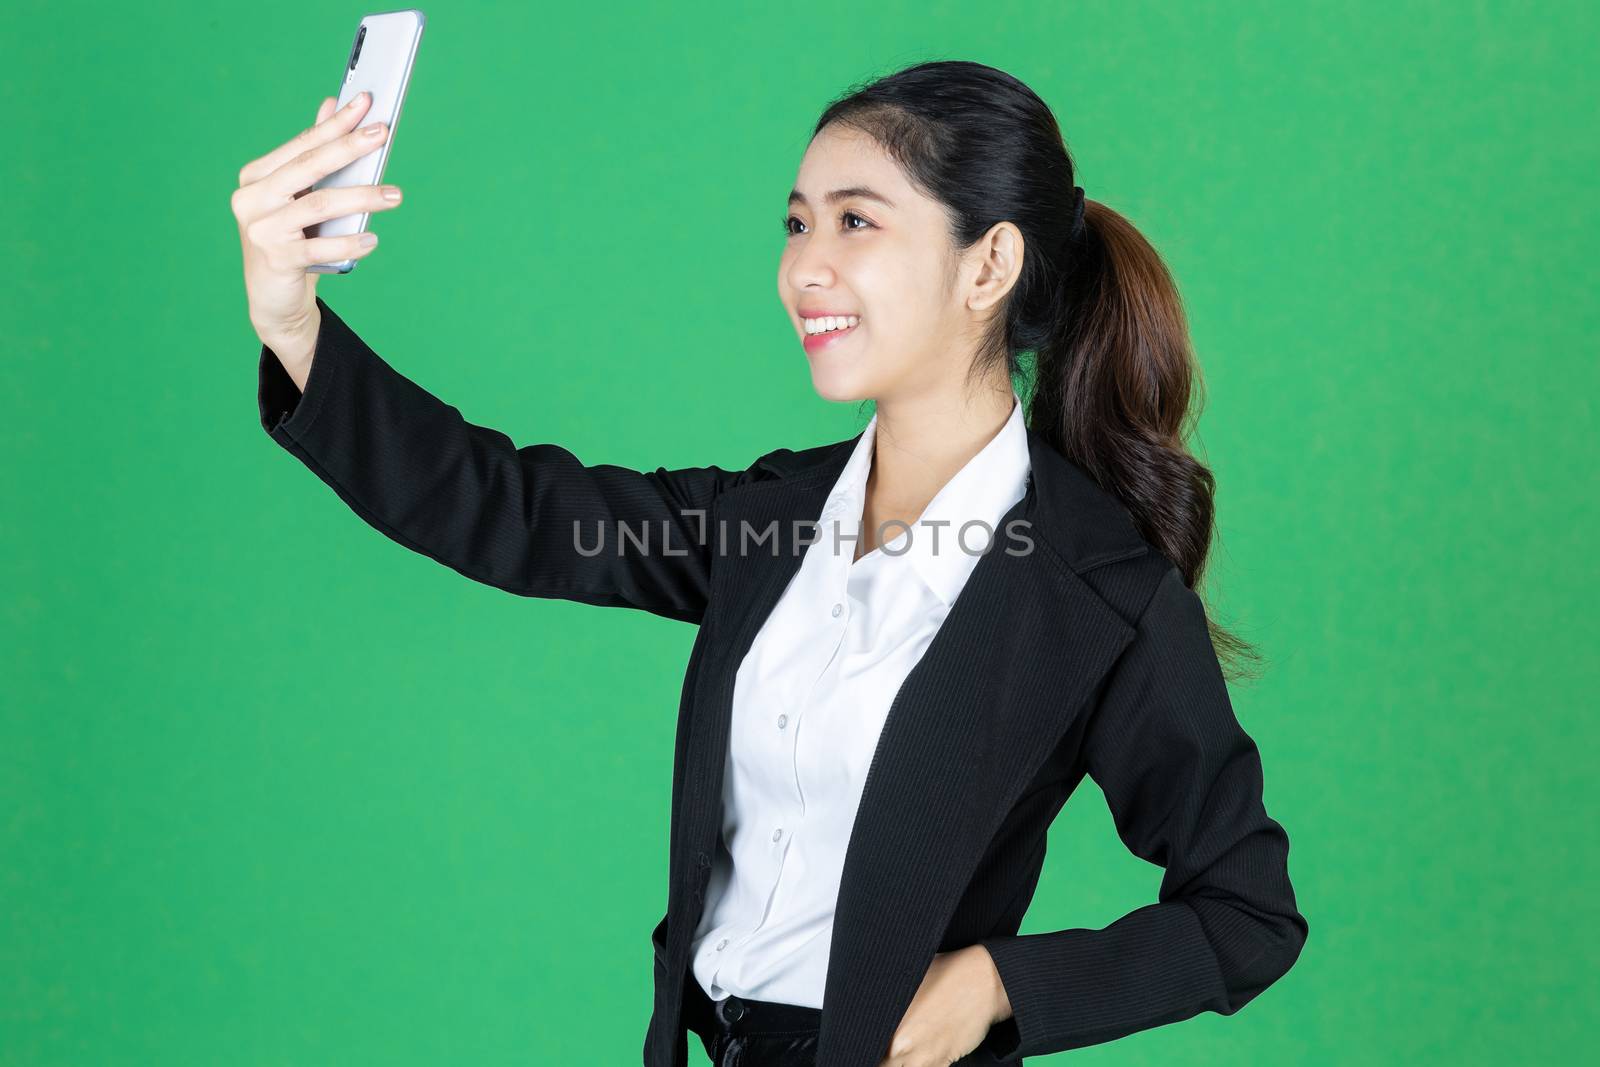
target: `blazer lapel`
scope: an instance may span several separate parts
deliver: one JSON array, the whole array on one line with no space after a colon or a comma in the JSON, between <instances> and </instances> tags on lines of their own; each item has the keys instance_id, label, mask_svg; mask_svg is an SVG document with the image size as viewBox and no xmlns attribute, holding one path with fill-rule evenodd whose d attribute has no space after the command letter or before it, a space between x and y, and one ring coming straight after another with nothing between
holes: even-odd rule
<instances>
[{"instance_id":1,"label":"blazer lapel","mask_svg":"<svg viewBox=\"0 0 1600 1067\"><path fill-rule=\"evenodd\" d=\"M875 1067L932 960L952 912L1000 822L1133 636L1134 630L1089 587L1076 570L1147 551L1122 507L1029 429L1031 476L1025 496L1006 515L925 653L903 682L891 705L874 752L846 851L827 969L818 1060L830 1067ZM697 695L684 829L699 870L695 885L696 918L717 832L735 672L801 561L795 520L815 521L857 438L800 453L780 452L766 461L779 478L730 493L712 517L727 531L728 547L716 563L705 668ZM775 525L773 541L738 551L741 522L757 534ZM1007 529L1014 518L1026 521L1014 538Z\"/></svg>"},{"instance_id":2,"label":"blazer lapel","mask_svg":"<svg viewBox=\"0 0 1600 1067\"><path fill-rule=\"evenodd\" d=\"M835 913L819 1043L819 1063L876 1067L927 969L974 870L1007 812L1082 709L1094 687L1133 636L1133 630L1038 540L1027 555L1007 555L1006 523L1017 517L1038 521L1032 489L998 527L994 547L979 560L932 642L896 695L880 736L849 840Z\"/></svg>"},{"instance_id":3,"label":"blazer lapel","mask_svg":"<svg viewBox=\"0 0 1600 1067\"><path fill-rule=\"evenodd\" d=\"M723 496L710 511L707 533L715 557L708 611L697 640L704 659L696 678L686 762L684 808L674 829L672 856L674 884L690 883L693 908L689 922L672 926L668 935L686 950L699 917L721 821L721 798L737 670L754 639L803 560L799 540L813 540L803 521L817 521L828 494L859 436L799 453L781 449L760 462L780 478L750 484Z\"/></svg>"}]
</instances>

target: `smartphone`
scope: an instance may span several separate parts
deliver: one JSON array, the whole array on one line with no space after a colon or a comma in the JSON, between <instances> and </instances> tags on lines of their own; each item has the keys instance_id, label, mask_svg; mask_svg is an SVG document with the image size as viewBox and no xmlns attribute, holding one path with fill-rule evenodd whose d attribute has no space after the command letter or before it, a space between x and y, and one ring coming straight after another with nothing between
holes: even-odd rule
<instances>
[{"instance_id":1,"label":"smartphone","mask_svg":"<svg viewBox=\"0 0 1600 1067\"><path fill-rule=\"evenodd\" d=\"M381 146L313 183L312 189L379 184L390 152L425 21L424 12L415 9L366 14L360 21L342 78L336 105L341 108L362 91L370 93L371 103L360 125L383 122L389 131ZM330 218L306 228L306 237L347 236L365 231L370 211ZM359 260L350 259L329 263L311 264L306 271L314 273L350 273Z\"/></svg>"}]
</instances>

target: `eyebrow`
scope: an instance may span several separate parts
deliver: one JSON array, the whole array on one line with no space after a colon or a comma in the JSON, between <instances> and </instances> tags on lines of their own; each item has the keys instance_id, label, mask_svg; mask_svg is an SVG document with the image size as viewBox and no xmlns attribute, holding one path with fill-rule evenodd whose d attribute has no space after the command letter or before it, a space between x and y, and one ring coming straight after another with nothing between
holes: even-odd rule
<instances>
[{"instance_id":1,"label":"eyebrow","mask_svg":"<svg viewBox=\"0 0 1600 1067\"><path fill-rule=\"evenodd\" d=\"M867 199L879 202L890 208L896 207L891 200L869 187L861 186L853 186L833 190L823 196L824 203L833 204L848 199ZM809 201L797 188L789 194L788 201L790 205L798 204L804 206L809 206Z\"/></svg>"}]
</instances>

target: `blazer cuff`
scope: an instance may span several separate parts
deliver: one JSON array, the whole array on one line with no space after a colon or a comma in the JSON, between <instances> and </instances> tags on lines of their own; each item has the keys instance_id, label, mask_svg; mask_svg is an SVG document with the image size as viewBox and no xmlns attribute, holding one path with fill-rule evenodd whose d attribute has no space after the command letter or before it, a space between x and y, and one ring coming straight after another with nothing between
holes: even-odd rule
<instances>
[{"instance_id":1,"label":"blazer cuff","mask_svg":"<svg viewBox=\"0 0 1600 1067\"><path fill-rule=\"evenodd\" d=\"M297 439L306 433L320 411L325 398L334 385L339 361L357 348L351 344L353 337L349 327L317 296L320 321L311 368L303 394L268 345L262 343L258 363L258 411L263 430L282 444L285 435Z\"/></svg>"},{"instance_id":2,"label":"blazer cuff","mask_svg":"<svg viewBox=\"0 0 1600 1067\"><path fill-rule=\"evenodd\" d=\"M996 1029L991 1047L1003 1062L1101 1043L1156 1026L1186 1019L1208 1008L1222 1008L1226 999L1222 978L1214 962L1204 955L1164 951L1170 947L1191 945L1204 938L1198 919L1185 903L1173 902L1146 906L1102 930L1071 929L1042 933L993 937L979 941L992 956L1013 1013L1015 1044L1005 1041L1013 1032Z\"/></svg>"}]
</instances>

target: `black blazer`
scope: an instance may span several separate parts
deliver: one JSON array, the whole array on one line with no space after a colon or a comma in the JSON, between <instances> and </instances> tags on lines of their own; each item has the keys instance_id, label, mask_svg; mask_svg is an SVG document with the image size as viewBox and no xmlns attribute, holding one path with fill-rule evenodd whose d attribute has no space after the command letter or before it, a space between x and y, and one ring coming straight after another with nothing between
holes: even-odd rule
<instances>
[{"instance_id":1,"label":"black blazer","mask_svg":"<svg viewBox=\"0 0 1600 1067\"><path fill-rule=\"evenodd\" d=\"M1018 1063L1022 1057L1089 1045L1210 1011L1232 1015L1288 970L1308 934L1287 873L1288 837L1265 809L1258 749L1235 718L1199 600L1171 562L1138 535L1124 507L1030 429L1031 477L1024 497L1007 514L939 631L894 698L869 768L841 876L819 1036L818 1067L876 1067L935 954L981 942L993 956L1014 1012L962 1064ZM741 471L704 467L643 472L608 464L585 465L558 444L516 445L500 431L476 425L387 365L319 298L322 325L304 397L265 346L260 356L259 401L263 428L384 535L473 579L521 595L637 609L699 625L681 694L673 774L667 912L654 930L654 1006L642 1052L647 1067L681 1067L688 1062L682 998L717 837L735 669L802 559L805 539L858 437L802 450L774 449ZM1086 772L1101 786L1126 847L1165 870L1157 899L1105 927L1017 935L1044 863L1047 828ZM589 549L604 526L607 550L590 556L576 546L575 520ZM622 523L657 540L616 539ZM1025 541L1006 532L1024 518Z\"/></svg>"}]
</instances>

